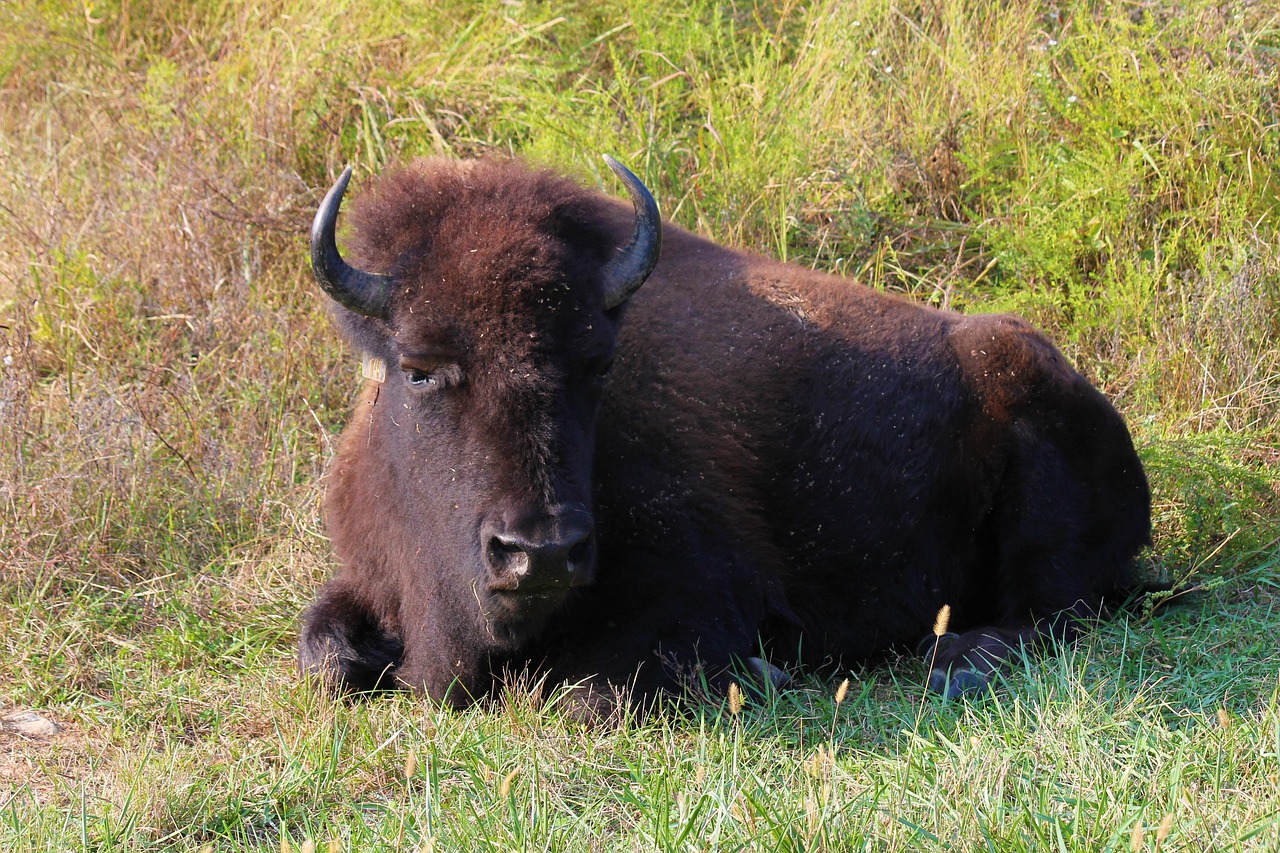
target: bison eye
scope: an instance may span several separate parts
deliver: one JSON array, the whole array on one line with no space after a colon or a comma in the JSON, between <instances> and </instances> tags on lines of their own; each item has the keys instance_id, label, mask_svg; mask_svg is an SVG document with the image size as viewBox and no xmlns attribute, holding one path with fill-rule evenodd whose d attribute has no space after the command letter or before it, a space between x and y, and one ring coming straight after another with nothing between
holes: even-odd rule
<instances>
[{"instance_id":1,"label":"bison eye","mask_svg":"<svg viewBox=\"0 0 1280 853\"><path fill-rule=\"evenodd\" d=\"M423 391L433 391L457 385L461 380L461 370L457 364L449 363L442 363L438 365L429 365L418 363L402 363L401 368L407 383L416 390Z\"/></svg>"},{"instance_id":2,"label":"bison eye","mask_svg":"<svg viewBox=\"0 0 1280 853\"><path fill-rule=\"evenodd\" d=\"M586 375L591 382L597 386L603 386L613 367L613 358L609 357L591 360L586 366Z\"/></svg>"},{"instance_id":3,"label":"bison eye","mask_svg":"<svg viewBox=\"0 0 1280 853\"><path fill-rule=\"evenodd\" d=\"M593 376L602 379L606 378L612 370L614 362L612 357L593 360L589 366L589 373Z\"/></svg>"},{"instance_id":4,"label":"bison eye","mask_svg":"<svg viewBox=\"0 0 1280 853\"><path fill-rule=\"evenodd\" d=\"M434 373L424 371L417 369L408 369L405 373L406 378L410 385L421 388L433 387L439 383L439 377Z\"/></svg>"}]
</instances>

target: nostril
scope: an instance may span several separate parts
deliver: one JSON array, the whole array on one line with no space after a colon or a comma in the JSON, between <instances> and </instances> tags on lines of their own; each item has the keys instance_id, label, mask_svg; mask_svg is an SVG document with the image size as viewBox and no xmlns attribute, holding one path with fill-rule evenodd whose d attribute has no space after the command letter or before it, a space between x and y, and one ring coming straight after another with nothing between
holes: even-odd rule
<instances>
[{"instance_id":1,"label":"nostril","mask_svg":"<svg viewBox=\"0 0 1280 853\"><path fill-rule=\"evenodd\" d=\"M516 540L505 539L499 536L492 536L488 544L488 554L491 565L505 572L518 576L522 576L528 572L530 562L528 552L524 544Z\"/></svg>"},{"instance_id":2,"label":"nostril","mask_svg":"<svg viewBox=\"0 0 1280 853\"><path fill-rule=\"evenodd\" d=\"M561 512L552 515L536 516L519 524L493 523L484 531L484 559L490 574L490 585L497 590L522 593L581 586L591 581L595 549L593 527L588 518L584 521Z\"/></svg>"}]
</instances>

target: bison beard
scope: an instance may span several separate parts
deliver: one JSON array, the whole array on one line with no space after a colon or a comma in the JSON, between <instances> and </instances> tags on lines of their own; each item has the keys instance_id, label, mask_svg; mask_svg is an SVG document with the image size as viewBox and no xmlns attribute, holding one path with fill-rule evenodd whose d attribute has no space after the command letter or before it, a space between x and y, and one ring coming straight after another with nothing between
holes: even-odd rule
<instances>
[{"instance_id":1,"label":"bison beard","mask_svg":"<svg viewBox=\"0 0 1280 853\"><path fill-rule=\"evenodd\" d=\"M367 383L330 474L325 512L340 568L304 619L299 662L339 692L407 688L459 706L492 694L509 672L525 672L574 688L584 710L596 714L623 693L635 701L682 689L682 675L696 669L716 687L738 663L767 677L781 667L840 667L917 646L943 604L951 606L950 631L928 651L930 689L948 696L984 690L1014 649L1048 639L1065 640L1133 589L1133 557L1150 540L1149 493L1129 432L1112 406L1038 333L1016 318L945 313L829 275L721 247L661 220L645 186L613 160L635 209L519 162L427 160L390 172L355 203L348 263L334 245L334 224L349 172L322 203L311 238L314 268L352 345L388 366L386 383Z\"/></svg>"}]
</instances>

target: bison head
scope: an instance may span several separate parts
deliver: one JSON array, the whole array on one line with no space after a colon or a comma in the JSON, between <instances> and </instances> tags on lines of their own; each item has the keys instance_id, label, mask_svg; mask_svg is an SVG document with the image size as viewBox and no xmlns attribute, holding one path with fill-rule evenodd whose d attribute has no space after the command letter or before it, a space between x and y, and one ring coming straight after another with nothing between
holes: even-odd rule
<instances>
[{"instance_id":1,"label":"bison head","mask_svg":"<svg viewBox=\"0 0 1280 853\"><path fill-rule=\"evenodd\" d=\"M649 276L658 259L662 232L656 204L644 184L622 165L605 157L628 189L635 213L560 178L507 161L422 161L385 176L354 205L349 264L335 244L335 219L351 173L348 167L321 203L311 232L311 257L317 281L339 307L339 319L352 343L386 365L385 382L362 399L371 406L357 411L334 472L341 505L336 507L331 485L329 521L336 549L344 563L367 574L399 607L388 619L402 632L425 630L469 634L468 644L487 640L488 653L514 648L534 636L573 588L593 582L596 541L591 482L595 421L624 303Z\"/></svg>"}]
</instances>

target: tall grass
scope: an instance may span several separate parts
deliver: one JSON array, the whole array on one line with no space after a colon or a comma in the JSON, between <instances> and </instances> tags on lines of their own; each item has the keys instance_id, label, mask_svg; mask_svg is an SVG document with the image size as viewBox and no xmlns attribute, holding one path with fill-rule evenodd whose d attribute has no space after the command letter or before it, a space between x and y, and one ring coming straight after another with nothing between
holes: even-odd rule
<instances>
[{"instance_id":1,"label":"tall grass","mask_svg":"<svg viewBox=\"0 0 1280 853\"><path fill-rule=\"evenodd\" d=\"M1280 474L1280 258L1276 245L1280 15L1262 3L796 2L263 3L15 0L0 36L0 282L0 710L36 709L65 728L53 741L0 732L0 837L22 849L278 849L312 840L352 849L823 849L1262 848L1280 844L1276 637ZM1134 428L1156 492L1157 543L1149 563L1174 581L1184 608L1119 621L1079 649L1017 674L994 703L949 708L922 701L920 664L908 660L856 674L853 696L840 706L815 682L735 714L713 707L602 732L582 732L517 695L505 709L449 714L406 698L355 707L325 703L292 675L296 615L330 564L316 509L323 471L357 380L310 281L303 236L319 195L345 162L367 175L402 157L515 153L611 189L597 154L613 152L643 175L670 218L715 238L963 311L1014 310L1041 324L1120 406Z\"/></svg>"}]
</instances>

